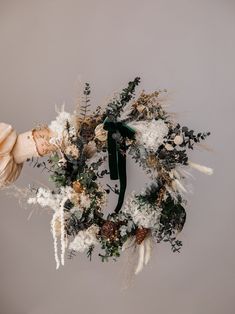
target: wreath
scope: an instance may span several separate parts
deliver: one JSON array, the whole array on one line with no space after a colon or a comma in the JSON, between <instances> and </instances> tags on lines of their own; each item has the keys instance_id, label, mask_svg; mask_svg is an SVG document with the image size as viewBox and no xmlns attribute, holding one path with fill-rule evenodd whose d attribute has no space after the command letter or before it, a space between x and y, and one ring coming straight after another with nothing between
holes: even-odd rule
<instances>
[{"instance_id":1,"label":"wreath","mask_svg":"<svg viewBox=\"0 0 235 314\"><path fill-rule=\"evenodd\" d=\"M99 255L102 261L107 261L111 258L115 260L120 256L121 252L132 247L139 252L135 272L140 272L145 264L149 262L152 247L154 243L169 242L173 252L179 252L182 244L178 237L178 233L182 230L186 219L185 207L186 203L184 196L187 190L183 182L187 176L189 167L197 169L208 174L212 174L212 169L196 164L189 160L187 152L207 138L210 132L196 133L187 127L174 122L170 114L165 110L164 101L166 90L159 90L149 93L142 91L136 97L135 92L141 78L137 77L124 88L119 95L115 95L103 110L99 105L95 111L91 113L90 86L87 82L83 92L82 102L77 110L72 114L68 113L62 108L58 113L56 120L52 121L49 127L54 133L51 143L57 146L57 152L52 154L46 162L37 162L37 168L44 167L49 171L51 180L56 184L53 190L42 187L37 188L28 200L28 204L38 204L43 207L50 207L53 211L51 226L54 242L54 247L56 266L64 265L66 250L71 258L78 252L85 252L90 260L96 246L100 246ZM133 193L126 196L127 179L126 158L132 158L147 174L149 182L142 191ZM112 192L118 195L117 205L113 211L105 215L104 210L107 205L107 196ZM104 183L106 175L112 180L118 180L114 186Z\"/></svg>"}]
</instances>

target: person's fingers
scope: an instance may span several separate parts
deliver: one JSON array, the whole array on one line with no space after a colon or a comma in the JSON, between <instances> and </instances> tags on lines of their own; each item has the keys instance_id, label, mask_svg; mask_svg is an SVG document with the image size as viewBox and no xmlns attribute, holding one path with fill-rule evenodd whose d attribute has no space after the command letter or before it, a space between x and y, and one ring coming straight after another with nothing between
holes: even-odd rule
<instances>
[{"instance_id":1,"label":"person's fingers","mask_svg":"<svg viewBox=\"0 0 235 314\"><path fill-rule=\"evenodd\" d=\"M57 149L56 148L53 144L50 143L51 136L52 138L52 133L50 129L47 127L43 127L45 128L37 129L33 130L33 138L34 138L37 149L38 152L40 156L44 156L53 152Z\"/></svg>"}]
</instances>

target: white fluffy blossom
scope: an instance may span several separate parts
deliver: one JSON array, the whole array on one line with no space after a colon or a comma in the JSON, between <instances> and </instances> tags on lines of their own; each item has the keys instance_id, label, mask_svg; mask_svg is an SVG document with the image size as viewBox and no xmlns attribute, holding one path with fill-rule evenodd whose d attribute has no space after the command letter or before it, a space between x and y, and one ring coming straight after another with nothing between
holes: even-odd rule
<instances>
[{"instance_id":1,"label":"white fluffy blossom","mask_svg":"<svg viewBox=\"0 0 235 314\"><path fill-rule=\"evenodd\" d=\"M159 226L159 222L161 213L161 208L155 207L157 206L152 206L148 203L141 203L138 199L135 194L131 194L133 195L127 200L125 205L123 209L122 210L123 214L129 215L137 226L147 228L156 228Z\"/></svg>"},{"instance_id":2,"label":"white fluffy blossom","mask_svg":"<svg viewBox=\"0 0 235 314\"><path fill-rule=\"evenodd\" d=\"M161 119L157 120L145 121L138 121L130 123L128 124L136 130L136 139L139 144L144 146L145 148L153 150L157 150L160 145L163 144L164 139L167 135L169 130L167 124Z\"/></svg>"},{"instance_id":3,"label":"white fluffy blossom","mask_svg":"<svg viewBox=\"0 0 235 314\"><path fill-rule=\"evenodd\" d=\"M40 187L37 192L36 196L28 199L28 204L38 204L43 207L49 207L54 210L54 214L51 223L51 229L53 237L54 243L54 251L56 263L56 268L58 269L60 265L64 265L64 260L66 245L66 241L64 213L64 207L65 203L68 199L72 199L74 194L74 190L68 186L66 187L61 187L58 193L53 193L48 189ZM58 253L58 247L56 229L56 221L59 217L60 225L61 258L59 260Z\"/></svg>"},{"instance_id":4,"label":"white fluffy blossom","mask_svg":"<svg viewBox=\"0 0 235 314\"><path fill-rule=\"evenodd\" d=\"M70 126L70 128L69 133L70 131L70 136L72 136L76 135L76 129L73 125L74 116L71 114L65 111L64 112L64 107L63 105L60 111L58 111L58 115L56 118L56 120L54 120L50 123L49 127L55 135L51 140L52 143L62 142L64 135L64 131L66 130L66 126L68 122Z\"/></svg>"},{"instance_id":5,"label":"white fluffy blossom","mask_svg":"<svg viewBox=\"0 0 235 314\"><path fill-rule=\"evenodd\" d=\"M90 206L91 205L91 201L89 195L85 194L86 193L81 193L80 196L80 203L81 207L86 208L88 209Z\"/></svg>"},{"instance_id":6,"label":"white fluffy blossom","mask_svg":"<svg viewBox=\"0 0 235 314\"><path fill-rule=\"evenodd\" d=\"M67 199L71 199L73 194L74 194L74 190L70 187L69 186L65 187L61 187L59 192L57 193L52 193L51 190L44 188L40 187L37 192L36 196L28 199L28 204L38 204L42 207L49 207L55 211L59 209L61 203L64 198L67 197Z\"/></svg>"},{"instance_id":7,"label":"white fluffy blossom","mask_svg":"<svg viewBox=\"0 0 235 314\"><path fill-rule=\"evenodd\" d=\"M131 232L134 227L135 229L135 226L133 222L134 221L128 220L127 225L122 225L119 230L121 236L124 236ZM123 215L121 215L120 218L125 219L125 214L123 218Z\"/></svg>"},{"instance_id":8,"label":"white fluffy blossom","mask_svg":"<svg viewBox=\"0 0 235 314\"><path fill-rule=\"evenodd\" d=\"M79 232L71 243L70 242L69 249L70 249L81 253L88 249L89 249L89 247L98 243L97 236L97 235L99 231L99 227L96 225L91 225L87 230L83 230Z\"/></svg>"}]
</instances>

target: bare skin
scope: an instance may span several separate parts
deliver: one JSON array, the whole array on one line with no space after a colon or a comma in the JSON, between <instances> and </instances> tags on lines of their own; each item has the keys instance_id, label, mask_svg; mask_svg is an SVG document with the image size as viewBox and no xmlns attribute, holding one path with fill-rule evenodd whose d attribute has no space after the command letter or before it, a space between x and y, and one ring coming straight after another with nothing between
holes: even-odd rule
<instances>
[{"instance_id":1,"label":"bare skin","mask_svg":"<svg viewBox=\"0 0 235 314\"><path fill-rule=\"evenodd\" d=\"M50 139L52 138L53 134L51 130L47 127L43 127L43 128L33 130L32 135L33 133L33 138L34 138L38 153L40 156L44 156L56 151L56 146L50 143Z\"/></svg>"}]
</instances>

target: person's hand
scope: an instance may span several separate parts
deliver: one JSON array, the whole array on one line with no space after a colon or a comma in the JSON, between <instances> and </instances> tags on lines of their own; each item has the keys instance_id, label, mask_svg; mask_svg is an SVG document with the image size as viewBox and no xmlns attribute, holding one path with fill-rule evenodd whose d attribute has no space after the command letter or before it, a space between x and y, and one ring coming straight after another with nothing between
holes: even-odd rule
<instances>
[{"instance_id":1,"label":"person's hand","mask_svg":"<svg viewBox=\"0 0 235 314\"><path fill-rule=\"evenodd\" d=\"M50 143L50 139L51 139L53 135L51 130L47 127L43 127L38 129L33 130L32 135L33 133L33 138L34 138L38 153L40 156L44 156L53 152L56 150L56 146Z\"/></svg>"}]
</instances>

